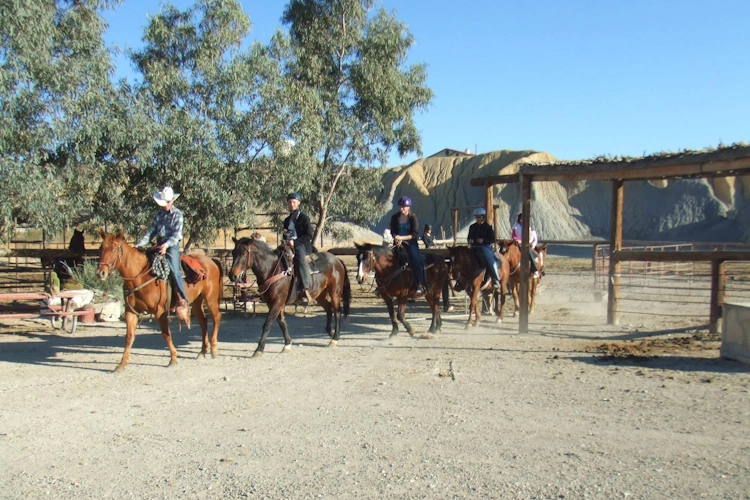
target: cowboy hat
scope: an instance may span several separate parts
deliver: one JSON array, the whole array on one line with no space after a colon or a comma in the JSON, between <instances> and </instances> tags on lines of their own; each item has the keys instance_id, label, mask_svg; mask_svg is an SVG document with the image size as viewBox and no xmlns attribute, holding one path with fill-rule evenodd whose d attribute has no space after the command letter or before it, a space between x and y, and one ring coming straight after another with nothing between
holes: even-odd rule
<instances>
[{"instance_id":1,"label":"cowboy hat","mask_svg":"<svg viewBox=\"0 0 750 500\"><path fill-rule=\"evenodd\" d=\"M173 189L169 186L165 186L161 191L153 194L153 198L157 204L163 207L175 201L180 195L179 193L174 193Z\"/></svg>"}]
</instances>

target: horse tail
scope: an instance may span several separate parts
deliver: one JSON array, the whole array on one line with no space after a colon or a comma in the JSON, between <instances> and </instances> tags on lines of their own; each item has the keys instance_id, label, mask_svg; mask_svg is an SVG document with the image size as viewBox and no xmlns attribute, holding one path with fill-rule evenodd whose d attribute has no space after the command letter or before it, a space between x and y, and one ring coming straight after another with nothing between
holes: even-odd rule
<instances>
[{"instance_id":1,"label":"horse tail","mask_svg":"<svg viewBox=\"0 0 750 500\"><path fill-rule=\"evenodd\" d=\"M224 271L222 262L216 258L211 258L216 265L219 271L219 295L218 297L220 305L223 300L224 288L224 284L223 280L224 276Z\"/></svg>"},{"instance_id":2,"label":"horse tail","mask_svg":"<svg viewBox=\"0 0 750 500\"><path fill-rule=\"evenodd\" d=\"M343 316L347 317L349 316L351 300L352 295L351 290L350 279L346 267L340 259L339 260L341 263L344 270L344 277L345 275L343 294Z\"/></svg>"}]
</instances>

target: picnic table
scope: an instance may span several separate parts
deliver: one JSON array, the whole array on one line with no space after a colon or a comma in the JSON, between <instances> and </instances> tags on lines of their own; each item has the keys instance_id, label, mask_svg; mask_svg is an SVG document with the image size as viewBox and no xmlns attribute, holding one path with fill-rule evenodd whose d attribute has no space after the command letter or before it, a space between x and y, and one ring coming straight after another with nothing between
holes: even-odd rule
<instances>
[{"instance_id":1,"label":"picnic table","mask_svg":"<svg viewBox=\"0 0 750 500\"><path fill-rule=\"evenodd\" d=\"M6 293L0 293L0 302L28 302L39 301L37 306L20 306L0 310L0 319L30 319L44 317L49 317L53 328L58 328L58 319L62 319L62 330L66 330L68 318L72 318L71 334L75 334L78 317L91 312L85 309L71 310L71 300L90 293L86 290L71 290L59 292L53 296L46 293L32 292ZM58 298L62 300L60 306L49 305L47 301L51 298Z\"/></svg>"}]
</instances>

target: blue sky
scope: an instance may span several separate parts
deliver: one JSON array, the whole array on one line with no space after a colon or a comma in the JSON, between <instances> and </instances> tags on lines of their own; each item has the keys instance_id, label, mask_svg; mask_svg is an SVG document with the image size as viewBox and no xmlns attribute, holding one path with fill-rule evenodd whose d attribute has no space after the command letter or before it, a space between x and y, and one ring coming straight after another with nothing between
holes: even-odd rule
<instances>
[{"instance_id":1,"label":"blue sky","mask_svg":"<svg viewBox=\"0 0 750 500\"><path fill-rule=\"evenodd\" d=\"M462 2L443 0L389 0L378 3L407 25L416 42L407 62L428 64L428 85L436 95L430 108L416 116L425 157L445 148L485 152L504 149L544 151L564 160L583 159L605 154L635 156L657 152L700 148L750 140L750 44L745 41L750 23L750 1L746 0L564 0L481 0ZM123 4L105 15L110 24L105 41L121 48L139 48L148 14L157 14L162 4L152 0L124 0ZM267 42L275 30L282 28L280 20L286 1L275 0L241 1L253 25L249 41ZM118 77L134 78L128 60L123 56L116 59ZM414 160L416 155L401 159L393 155L390 166ZM194 2L178 0L169 2L182 10Z\"/></svg>"}]
</instances>

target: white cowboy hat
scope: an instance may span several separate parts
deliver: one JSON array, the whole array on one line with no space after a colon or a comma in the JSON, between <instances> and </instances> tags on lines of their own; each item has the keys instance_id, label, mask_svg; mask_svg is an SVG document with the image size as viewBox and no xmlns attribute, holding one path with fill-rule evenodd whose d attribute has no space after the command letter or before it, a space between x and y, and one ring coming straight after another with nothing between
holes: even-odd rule
<instances>
[{"instance_id":1,"label":"white cowboy hat","mask_svg":"<svg viewBox=\"0 0 750 500\"><path fill-rule=\"evenodd\" d=\"M179 193L174 193L173 189L169 186L165 186L160 192L154 193L153 198L157 204L163 207L176 200L180 195Z\"/></svg>"}]
</instances>

